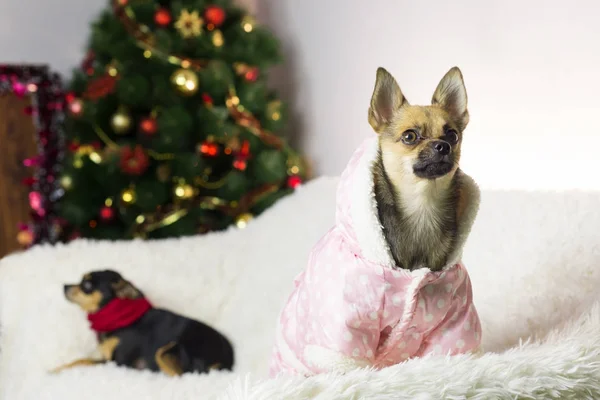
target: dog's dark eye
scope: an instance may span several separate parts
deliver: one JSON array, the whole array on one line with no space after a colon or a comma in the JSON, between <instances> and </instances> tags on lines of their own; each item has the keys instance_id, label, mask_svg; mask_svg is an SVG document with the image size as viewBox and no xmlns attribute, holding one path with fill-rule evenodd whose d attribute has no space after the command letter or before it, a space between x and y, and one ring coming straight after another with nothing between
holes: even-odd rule
<instances>
[{"instance_id":1,"label":"dog's dark eye","mask_svg":"<svg viewBox=\"0 0 600 400\"><path fill-rule=\"evenodd\" d=\"M457 144L459 140L459 138L458 134L455 130L451 129L445 133L445 137L446 141L452 145Z\"/></svg>"},{"instance_id":2,"label":"dog's dark eye","mask_svg":"<svg viewBox=\"0 0 600 400\"><path fill-rule=\"evenodd\" d=\"M82 290L86 293L90 293L92 291L93 287L92 283L89 281L84 281L81 285Z\"/></svg>"},{"instance_id":3,"label":"dog's dark eye","mask_svg":"<svg viewBox=\"0 0 600 400\"><path fill-rule=\"evenodd\" d=\"M407 130L402 134L401 139L403 143L409 145L413 144L417 141L418 137L417 133L415 131L411 130Z\"/></svg>"}]
</instances>

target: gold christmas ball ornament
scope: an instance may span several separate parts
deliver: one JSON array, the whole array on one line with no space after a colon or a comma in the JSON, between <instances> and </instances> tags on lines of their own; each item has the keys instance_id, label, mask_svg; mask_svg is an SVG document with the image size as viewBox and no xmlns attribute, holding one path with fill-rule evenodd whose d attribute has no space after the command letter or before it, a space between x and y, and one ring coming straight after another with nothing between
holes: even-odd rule
<instances>
[{"instance_id":1,"label":"gold christmas ball ornament","mask_svg":"<svg viewBox=\"0 0 600 400\"><path fill-rule=\"evenodd\" d=\"M253 218L253 215L250 213L242 213L236 217L235 222L236 226L240 229L244 229Z\"/></svg>"},{"instance_id":2,"label":"gold christmas ball ornament","mask_svg":"<svg viewBox=\"0 0 600 400\"><path fill-rule=\"evenodd\" d=\"M124 134L128 132L132 125L132 119L128 112L123 109L119 109L111 118L110 125L114 132L118 134Z\"/></svg>"},{"instance_id":3,"label":"gold christmas ball ornament","mask_svg":"<svg viewBox=\"0 0 600 400\"><path fill-rule=\"evenodd\" d=\"M79 169L83 167L83 161L81 155L76 154L73 160L73 166L74 168Z\"/></svg>"},{"instance_id":4,"label":"gold christmas ball ornament","mask_svg":"<svg viewBox=\"0 0 600 400\"><path fill-rule=\"evenodd\" d=\"M113 62L106 66L106 71L110 77L115 77L118 75L118 71L116 62L114 61Z\"/></svg>"},{"instance_id":5,"label":"gold christmas ball ornament","mask_svg":"<svg viewBox=\"0 0 600 400\"><path fill-rule=\"evenodd\" d=\"M32 232L28 230L21 230L17 235L17 241L20 245L24 246L28 246L32 244L34 239L34 236Z\"/></svg>"},{"instance_id":6,"label":"gold christmas ball ornament","mask_svg":"<svg viewBox=\"0 0 600 400\"><path fill-rule=\"evenodd\" d=\"M73 185L73 181L71 176L67 175L65 175L60 178L60 184L64 190L69 190L71 189Z\"/></svg>"},{"instance_id":7,"label":"gold christmas ball ornament","mask_svg":"<svg viewBox=\"0 0 600 400\"><path fill-rule=\"evenodd\" d=\"M267 104L267 114L270 119L274 121L278 121L281 117L281 113L282 103L280 100L273 100Z\"/></svg>"},{"instance_id":8,"label":"gold christmas ball ornament","mask_svg":"<svg viewBox=\"0 0 600 400\"><path fill-rule=\"evenodd\" d=\"M95 151L89 154L89 157L91 161L97 164L101 164L103 160L101 154Z\"/></svg>"},{"instance_id":9,"label":"gold christmas ball ornament","mask_svg":"<svg viewBox=\"0 0 600 400\"><path fill-rule=\"evenodd\" d=\"M212 34L212 42L215 47L222 47L224 43L224 38L222 32L219 30L215 30Z\"/></svg>"},{"instance_id":10,"label":"gold christmas ball ornament","mask_svg":"<svg viewBox=\"0 0 600 400\"><path fill-rule=\"evenodd\" d=\"M194 188L191 185L183 183L180 183L175 186L173 191L174 195L177 199L185 200L193 198L195 194Z\"/></svg>"},{"instance_id":11,"label":"gold christmas ball ornament","mask_svg":"<svg viewBox=\"0 0 600 400\"><path fill-rule=\"evenodd\" d=\"M123 190L120 197L122 201L124 204L129 205L134 204L136 200L136 194L134 189L130 188Z\"/></svg>"},{"instance_id":12,"label":"gold christmas ball ornament","mask_svg":"<svg viewBox=\"0 0 600 400\"><path fill-rule=\"evenodd\" d=\"M256 22L253 16L247 15L242 18L241 25L243 30L248 33L252 31Z\"/></svg>"},{"instance_id":13,"label":"gold christmas ball ornament","mask_svg":"<svg viewBox=\"0 0 600 400\"><path fill-rule=\"evenodd\" d=\"M182 94L188 96L195 94L198 90L199 84L199 80L197 75L195 72L188 69L182 69L184 68L175 70L171 76L171 82L178 91Z\"/></svg>"}]
</instances>

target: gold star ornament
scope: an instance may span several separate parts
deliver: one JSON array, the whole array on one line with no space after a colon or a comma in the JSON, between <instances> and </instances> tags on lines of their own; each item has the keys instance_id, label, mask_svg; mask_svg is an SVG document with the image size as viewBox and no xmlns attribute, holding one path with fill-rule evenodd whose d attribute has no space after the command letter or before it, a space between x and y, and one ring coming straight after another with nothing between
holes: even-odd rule
<instances>
[{"instance_id":1,"label":"gold star ornament","mask_svg":"<svg viewBox=\"0 0 600 400\"><path fill-rule=\"evenodd\" d=\"M175 24L176 29L177 29L182 37L186 38L199 37L202 33L202 29L204 22L197 11L188 12L190 11L183 9L178 19Z\"/></svg>"}]
</instances>

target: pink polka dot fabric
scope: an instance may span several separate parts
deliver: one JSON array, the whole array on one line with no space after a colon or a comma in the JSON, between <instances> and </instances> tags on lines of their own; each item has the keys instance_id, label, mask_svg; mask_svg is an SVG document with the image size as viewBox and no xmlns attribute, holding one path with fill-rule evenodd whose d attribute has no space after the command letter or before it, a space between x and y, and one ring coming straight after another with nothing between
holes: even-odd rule
<instances>
[{"instance_id":1,"label":"pink polka dot fabric","mask_svg":"<svg viewBox=\"0 0 600 400\"><path fill-rule=\"evenodd\" d=\"M364 181L373 179L370 171L373 155L373 139L369 139L355 152L342 176L338 190L336 224L313 248L306 269L294 280L294 289L281 313L269 374L273 377L283 373L308 376L333 370L367 366L382 368L431 353L451 355L477 350L481 342L481 329L477 312L473 303L470 279L464 265L459 261L449 265L439 272L432 272L427 268L411 271L394 268L382 235L377 232L380 228L373 215L362 218L361 213L373 213L373 209L358 211L354 199L360 196L371 196L364 204L366 209L374 201L369 192L370 188ZM358 174L361 168L369 171ZM383 249L378 253L378 245Z\"/></svg>"}]
</instances>

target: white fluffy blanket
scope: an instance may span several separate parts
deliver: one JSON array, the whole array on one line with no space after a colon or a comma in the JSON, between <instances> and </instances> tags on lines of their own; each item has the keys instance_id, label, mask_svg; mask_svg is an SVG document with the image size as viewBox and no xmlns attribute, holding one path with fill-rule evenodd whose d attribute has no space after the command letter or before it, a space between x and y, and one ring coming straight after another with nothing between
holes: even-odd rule
<instances>
[{"instance_id":1,"label":"white fluffy blanket","mask_svg":"<svg viewBox=\"0 0 600 400\"><path fill-rule=\"evenodd\" d=\"M600 307L594 305L600 298L600 193L483 192L481 210L466 247L464 260L473 281L475 301L482 320L484 347L489 353L478 359L466 356L447 358L441 357L415 360L381 371L360 370L344 375L297 379L265 380L277 314L290 290L294 276L303 269L309 249L333 223L336 179L322 178L304 186L298 193L280 202L244 229L186 239L149 242L96 242L81 240L65 246L35 248L22 254L7 257L0 262L0 399L38 400L49 399L292 399L321 398L433 399L600 398ZM214 372L209 375L190 375L174 378L107 365L80 368L49 376L47 370L93 351L95 340L83 313L63 299L62 283L78 280L85 271L104 267L116 268L141 288L153 303L212 324L230 337L236 348L236 371L232 373Z\"/></svg>"}]
</instances>

